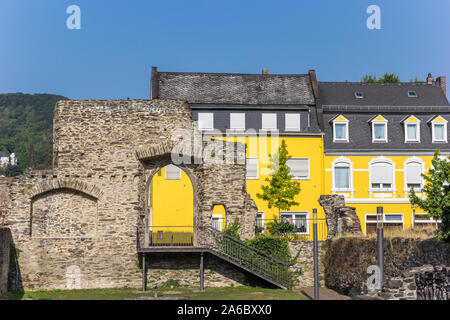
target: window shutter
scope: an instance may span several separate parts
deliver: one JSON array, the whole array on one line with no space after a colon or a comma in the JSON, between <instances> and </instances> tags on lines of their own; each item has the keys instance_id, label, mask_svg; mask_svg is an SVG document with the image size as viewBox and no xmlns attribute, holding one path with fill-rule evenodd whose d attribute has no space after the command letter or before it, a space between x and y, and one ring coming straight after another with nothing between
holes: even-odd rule
<instances>
[{"instance_id":1,"label":"window shutter","mask_svg":"<svg viewBox=\"0 0 450 320\"><path fill-rule=\"evenodd\" d=\"M377 183L384 184L392 184L393 182L393 167L391 164L385 163L377 163L371 166L371 173L372 183L379 184Z\"/></svg>"},{"instance_id":2,"label":"window shutter","mask_svg":"<svg viewBox=\"0 0 450 320\"><path fill-rule=\"evenodd\" d=\"M200 130L203 129L212 129L214 128L213 121L213 113L198 113L198 127Z\"/></svg>"},{"instance_id":3,"label":"window shutter","mask_svg":"<svg viewBox=\"0 0 450 320\"><path fill-rule=\"evenodd\" d=\"M245 113L230 113L230 128L233 129L238 129L245 130Z\"/></svg>"},{"instance_id":4,"label":"window shutter","mask_svg":"<svg viewBox=\"0 0 450 320\"><path fill-rule=\"evenodd\" d=\"M247 158L246 165L246 177L249 178L258 178L258 159L256 158Z\"/></svg>"},{"instance_id":5,"label":"window shutter","mask_svg":"<svg viewBox=\"0 0 450 320\"><path fill-rule=\"evenodd\" d=\"M407 184L421 184L422 182L422 175L421 177L422 171L422 165L418 163L411 163L406 166L406 176Z\"/></svg>"},{"instance_id":6,"label":"window shutter","mask_svg":"<svg viewBox=\"0 0 450 320\"><path fill-rule=\"evenodd\" d=\"M262 116L262 129L267 129L265 130L273 129L277 129L277 114L273 113L263 113Z\"/></svg>"},{"instance_id":7,"label":"window shutter","mask_svg":"<svg viewBox=\"0 0 450 320\"><path fill-rule=\"evenodd\" d=\"M335 167L335 188L348 188L350 187L349 180L349 172L350 168L348 167Z\"/></svg>"},{"instance_id":8,"label":"window shutter","mask_svg":"<svg viewBox=\"0 0 450 320\"><path fill-rule=\"evenodd\" d=\"M290 170L290 174L295 177L304 178L310 177L309 176L309 160L307 159L290 159L285 163L289 166Z\"/></svg>"},{"instance_id":9,"label":"window shutter","mask_svg":"<svg viewBox=\"0 0 450 320\"><path fill-rule=\"evenodd\" d=\"M285 130L288 131L300 131L300 114L298 113L294 113L296 114L285 114Z\"/></svg>"},{"instance_id":10,"label":"window shutter","mask_svg":"<svg viewBox=\"0 0 450 320\"><path fill-rule=\"evenodd\" d=\"M166 166L166 179L169 180L176 180L181 179L181 169L176 166L171 164L171 165Z\"/></svg>"}]
</instances>

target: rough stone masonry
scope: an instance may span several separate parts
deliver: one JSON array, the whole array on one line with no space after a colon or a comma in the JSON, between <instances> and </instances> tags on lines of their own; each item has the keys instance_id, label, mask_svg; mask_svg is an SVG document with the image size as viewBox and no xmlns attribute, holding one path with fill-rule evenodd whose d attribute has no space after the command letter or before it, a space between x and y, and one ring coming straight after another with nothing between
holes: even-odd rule
<instances>
[{"instance_id":1,"label":"rough stone masonry","mask_svg":"<svg viewBox=\"0 0 450 320\"><path fill-rule=\"evenodd\" d=\"M172 133L179 128L194 131L190 108L185 102L171 100L128 100L124 101L59 101L55 107L53 138L54 142L53 171L30 171L16 178L3 178L0 184L6 196L0 205L7 214L7 225L11 230L19 264L19 282L26 289L102 288L107 287L140 286L141 277L136 248L145 244L144 220L149 211L147 207L149 179L162 167L171 163ZM199 227L211 225L212 206L220 204L226 206L227 224L239 217L244 227L240 230L242 239L254 236L254 221L257 209L247 193L245 183L245 163L228 164L188 164L179 166L190 176L194 189L194 244L202 240L196 231ZM220 284L226 277L226 271L214 279ZM214 282L206 284L213 286Z\"/></svg>"}]
</instances>

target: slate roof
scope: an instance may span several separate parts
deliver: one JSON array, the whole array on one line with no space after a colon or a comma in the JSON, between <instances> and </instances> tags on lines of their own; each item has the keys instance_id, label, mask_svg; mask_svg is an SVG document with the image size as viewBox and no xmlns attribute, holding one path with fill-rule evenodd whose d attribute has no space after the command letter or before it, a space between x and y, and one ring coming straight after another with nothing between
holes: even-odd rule
<instances>
[{"instance_id":1,"label":"slate roof","mask_svg":"<svg viewBox=\"0 0 450 320\"><path fill-rule=\"evenodd\" d=\"M229 104L252 105L283 105L287 104L294 105L315 105L315 100L309 74L276 75L250 74L201 73L190 73L158 72L151 77L157 76L157 79L152 79L152 83L157 91L154 96L160 98L183 100L191 104Z\"/></svg>"},{"instance_id":2,"label":"slate roof","mask_svg":"<svg viewBox=\"0 0 450 320\"><path fill-rule=\"evenodd\" d=\"M448 106L449 103L442 89L437 85L430 85L426 83L371 83L349 82L319 82L319 95L323 105L347 105L370 106ZM408 91L415 91L418 97L408 97ZM363 92L364 98L355 98L355 92Z\"/></svg>"}]
</instances>

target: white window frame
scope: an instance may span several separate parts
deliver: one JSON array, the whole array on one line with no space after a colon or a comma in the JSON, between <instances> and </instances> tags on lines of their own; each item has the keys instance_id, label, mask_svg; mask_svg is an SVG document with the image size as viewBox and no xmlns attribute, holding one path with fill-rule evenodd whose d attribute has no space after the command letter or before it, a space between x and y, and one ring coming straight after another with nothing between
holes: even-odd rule
<instances>
[{"instance_id":1,"label":"white window frame","mask_svg":"<svg viewBox=\"0 0 450 320\"><path fill-rule=\"evenodd\" d=\"M221 231L223 230L223 216L220 214L212 214L212 226L214 229L214 219L215 219L219 218L218 219L220 222L220 229L216 229L215 227L216 230Z\"/></svg>"},{"instance_id":2,"label":"white window frame","mask_svg":"<svg viewBox=\"0 0 450 320\"><path fill-rule=\"evenodd\" d=\"M265 232L265 213L261 211L259 211L258 210L257 215L259 214L261 215L262 225L263 231L262 229L261 234L264 234ZM256 221L255 222L255 227L256 225ZM256 220L256 218L254 219Z\"/></svg>"},{"instance_id":3,"label":"white window frame","mask_svg":"<svg viewBox=\"0 0 450 320\"><path fill-rule=\"evenodd\" d=\"M258 180L259 178L259 158L246 158L246 180ZM247 164L248 160L250 160L251 159L256 159L256 163L257 169L256 168L257 175L253 177L249 177L247 174L248 170L247 169Z\"/></svg>"},{"instance_id":4,"label":"white window frame","mask_svg":"<svg viewBox=\"0 0 450 320\"><path fill-rule=\"evenodd\" d=\"M244 131L246 127L246 114L244 113L239 113L235 112L237 113L230 113L230 130L239 131ZM233 121L233 118L234 116L238 116L241 117L240 120L243 120L243 126L241 127L234 127L233 124L235 124L235 121ZM234 119L235 120L237 120L238 119Z\"/></svg>"},{"instance_id":5,"label":"white window frame","mask_svg":"<svg viewBox=\"0 0 450 320\"><path fill-rule=\"evenodd\" d=\"M277 122L278 121L277 117L277 113L262 113L261 116L261 129L267 131L277 130L278 129ZM273 128L264 128L264 118L269 116L271 117L275 117L275 127Z\"/></svg>"},{"instance_id":6,"label":"white window frame","mask_svg":"<svg viewBox=\"0 0 450 320\"><path fill-rule=\"evenodd\" d=\"M292 221L294 220L293 216L298 215L304 215L306 218L306 231L304 232L297 232L294 234L301 235L308 235L310 234L309 221L309 212L287 212L284 211L280 212L280 218L279 216L280 221L282 221L281 217L284 216L289 216L290 220Z\"/></svg>"},{"instance_id":7,"label":"white window frame","mask_svg":"<svg viewBox=\"0 0 450 320\"><path fill-rule=\"evenodd\" d=\"M410 191L408 187L407 174L407 166L411 164L412 163L419 164L421 167L421 173L425 175L425 164L423 160L415 156L408 159L404 162L404 192L406 193ZM417 192L421 192L421 190L424 186L424 179L422 176L421 183L421 187L419 188L415 188L414 191Z\"/></svg>"},{"instance_id":8,"label":"white window frame","mask_svg":"<svg viewBox=\"0 0 450 320\"><path fill-rule=\"evenodd\" d=\"M353 187L353 164L350 159L349 159L342 156L333 161L332 166L332 191L333 193L340 192L354 192ZM349 168L349 187L347 188L336 188L335 169L337 167L344 167Z\"/></svg>"},{"instance_id":9,"label":"white window frame","mask_svg":"<svg viewBox=\"0 0 450 320\"><path fill-rule=\"evenodd\" d=\"M335 118L337 119L341 117L345 118L346 120L339 121L335 120L331 121L333 122L333 142L349 142L349 120L347 120L344 116L340 115ZM345 131L346 137L343 139L337 139L336 136L336 125L338 124L345 125Z\"/></svg>"},{"instance_id":10,"label":"white window frame","mask_svg":"<svg viewBox=\"0 0 450 320\"><path fill-rule=\"evenodd\" d=\"M403 213L385 213L387 214L383 214L383 224L397 224L401 222L402 224L402 229L405 230L404 215ZM375 213L366 213L365 216L365 235L367 235L367 224L376 224L377 222L377 220L367 220L367 217L370 216L375 216L376 218L377 214ZM401 220L395 220L397 221L390 220L386 220L386 215L399 215L401 216Z\"/></svg>"},{"instance_id":11,"label":"white window frame","mask_svg":"<svg viewBox=\"0 0 450 320\"><path fill-rule=\"evenodd\" d=\"M214 113L208 112L200 112L197 114L198 122L197 120L198 126L198 130L203 131L209 131L214 130ZM211 127L202 127L201 125L200 118L202 114L204 116L209 115L211 118Z\"/></svg>"},{"instance_id":12,"label":"white window frame","mask_svg":"<svg viewBox=\"0 0 450 320\"><path fill-rule=\"evenodd\" d=\"M394 162L390 159L381 156L377 158L370 161L369 164L369 191L370 193L375 192L394 192L394 198L396 193L395 188L395 162ZM391 188L383 188L381 185L380 189L376 189L372 188L372 172L371 167L378 163L387 163L391 165L392 167L392 184Z\"/></svg>"},{"instance_id":13,"label":"white window frame","mask_svg":"<svg viewBox=\"0 0 450 320\"><path fill-rule=\"evenodd\" d=\"M308 175L305 177L297 176L293 176L291 180L310 180L310 159L308 158L291 158L287 160L307 160L308 168ZM291 173L290 173L291 175L293 174Z\"/></svg>"},{"instance_id":14,"label":"white window frame","mask_svg":"<svg viewBox=\"0 0 450 320\"><path fill-rule=\"evenodd\" d=\"M301 114L299 113L285 113L285 131L290 131L297 132L301 131ZM293 116L298 117L298 127L292 128L294 127L288 127L287 124L288 123L287 119L289 116Z\"/></svg>"},{"instance_id":15,"label":"white window frame","mask_svg":"<svg viewBox=\"0 0 450 320\"><path fill-rule=\"evenodd\" d=\"M178 167L172 164L170 164L165 167L165 180L180 180L181 178L181 168ZM168 170L167 170L169 166L172 166L178 169L178 176L175 178L170 178L167 176Z\"/></svg>"},{"instance_id":16,"label":"white window frame","mask_svg":"<svg viewBox=\"0 0 450 320\"><path fill-rule=\"evenodd\" d=\"M415 217L413 217L413 226L414 228L416 224L431 224L442 223L442 221L441 219L437 220L431 217L430 219L423 219L425 220L418 219ZM421 215L425 216L428 214L426 213L415 213L416 216Z\"/></svg>"},{"instance_id":17,"label":"white window frame","mask_svg":"<svg viewBox=\"0 0 450 320\"><path fill-rule=\"evenodd\" d=\"M421 140L420 139L420 120L416 121L408 121L410 122L404 121L405 144L406 143L409 142L419 142L419 144ZM412 139L408 138L408 131L407 129L408 125L415 125L416 127L416 139Z\"/></svg>"},{"instance_id":18,"label":"white window frame","mask_svg":"<svg viewBox=\"0 0 450 320\"><path fill-rule=\"evenodd\" d=\"M372 143L376 142L380 142L387 143L388 141L388 122L383 116L379 115L375 117L375 119L381 116L381 117L386 120L382 121L372 121ZM384 125L384 139L375 139L375 125Z\"/></svg>"},{"instance_id":19,"label":"white window frame","mask_svg":"<svg viewBox=\"0 0 450 320\"><path fill-rule=\"evenodd\" d=\"M435 120L432 121L432 143L446 143L448 142L447 135L448 137L447 128L447 124L448 122L441 116L435 117L437 118L442 118L446 121L444 122L435 122ZM435 139L435 126L437 125L443 125L444 129L444 138L443 140L439 140Z\"/></svg>"}]
</instances>

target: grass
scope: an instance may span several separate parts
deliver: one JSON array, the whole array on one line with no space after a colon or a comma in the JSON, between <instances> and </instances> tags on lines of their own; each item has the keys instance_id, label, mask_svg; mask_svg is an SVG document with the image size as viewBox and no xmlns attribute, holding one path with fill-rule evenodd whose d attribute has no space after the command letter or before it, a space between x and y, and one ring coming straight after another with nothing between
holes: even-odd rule
<instances>
[{"instance_id":1,"label":"grass","mask_svg":"<svg viewBox=\"0 0 450 320\"><path fill-rule=\"evenodd\" d=\"M435 224L430 224L427 226L423 226L417 227L413 229L402 230L401 228L395 229L384 229L383 234L384 238L399 238L418 239L427 240L425 239L433 238L437 236L437 232ZM342 238L358 238L373 239L377 238L377 233L372 233L365 236L356 234L348 234L341 237Z\"/></svg>"},{"instance_id":2,"label":"grass","mask_svg":"<svg viewBox=\"0 0 450 320\"><path fill-rule=\"evenodd\" d=\"M269 289L257 287L240 286L237 287L205 288L204 292L200 292L199 288L187 287L164 287L158 288L158 297L187 297L192 300L308 300L305 296L289 290L275 289ZM12 300L19 300L24 299L29 295L34 298L56 300L122 300L127 298L154 297L154 288L149 288L144 294L140 289L125 287L126 288L104 289L66 290L36 291L27 291L24 293L8 293L6 298Z\"/></svg>"}]
</instances>

